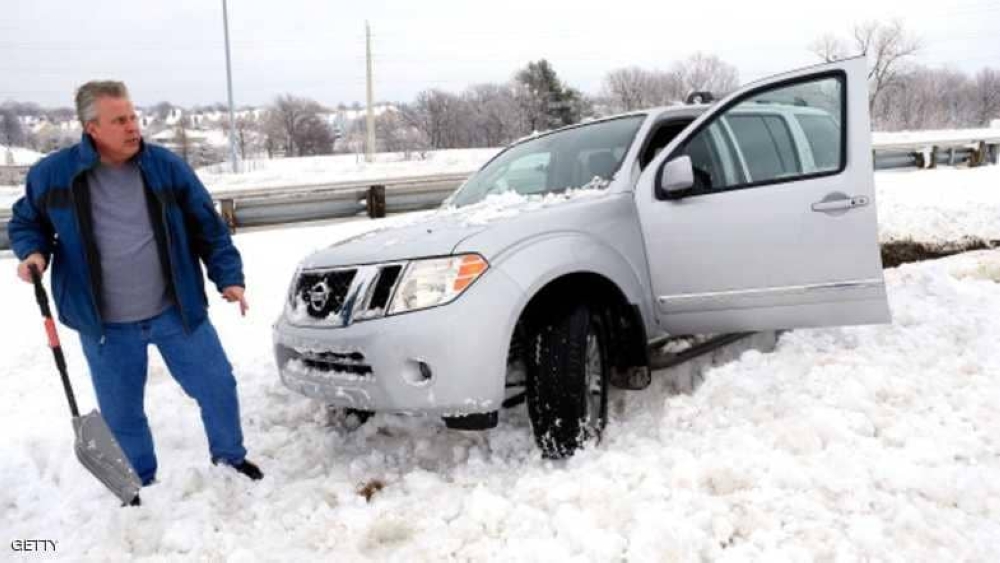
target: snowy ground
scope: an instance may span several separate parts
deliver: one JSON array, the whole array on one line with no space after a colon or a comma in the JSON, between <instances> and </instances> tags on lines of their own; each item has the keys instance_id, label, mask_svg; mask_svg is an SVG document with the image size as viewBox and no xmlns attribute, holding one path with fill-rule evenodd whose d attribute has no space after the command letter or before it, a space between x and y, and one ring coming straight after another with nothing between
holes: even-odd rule
<instances>
[{"instance_id":1,"label":"snowy ground","mask_svg":"<svg viewBox=\"0 0 1000 563\"><path fill-rule=\"evenodd\" d=\"M251 160L243 163L245 172L235 175L228 172L229 164L216 165L199 170L199 174L204 184L214 192L220 192L230 189L314 184L451 173L472 173L500 150L496 148L482 149L458 149L409 153L380 153L375 155L375 163L366 163L362 154L307 157L291 159Z\"/></svg>"},{"instance_id":2,"label":"snowy ground","mask_svg":"<svg viewBox=\"0 0 1000 563\"><path fill-rule=\"evenodd\" d=\"M894 319L893 325L792 331L783 335L774 353L747 352L735 361L704 371L704 383L690 393L676 392L693 367L657 373L651 389L613 394L613 417L603 443L563 463L542 462L534 448L523 409L505 413L498 429L482 433L449 432L439 420L379 415L355 431L341 418L328 423L320 404L289 392L279 383L271 354L270 324L278 314L295 263L319 240L330 242L411 217L245 233L235 238L246 260L251 312L244 320L232 306L212 298L212 315L239 379L247 446L268 476L257 484L210 464L195 404L181 393L154 352L146 404L160 459L159 483L143 491L143 507L123 510L74 459L68 413L29 287L15 279L11 253L0 253L0 376L6 401L0 412L0 527L2 538L58 540L57 557L69 559L298 559L318 555L340 561L388 560L407 561L472 560L539 561L799 560L994 561L1000 544L1000 251L986 251L887 270L886 278ZM879 218L895 237L962 226L958 234L985 233L996 226L1000 168L879 173ZM67 357L82 409L95 405L78 340L63 328ZM369 503L356 491L374 479L385 484ZM928 207L945 209L950 216L926 215Z\"/></svg>"}]
</instances>

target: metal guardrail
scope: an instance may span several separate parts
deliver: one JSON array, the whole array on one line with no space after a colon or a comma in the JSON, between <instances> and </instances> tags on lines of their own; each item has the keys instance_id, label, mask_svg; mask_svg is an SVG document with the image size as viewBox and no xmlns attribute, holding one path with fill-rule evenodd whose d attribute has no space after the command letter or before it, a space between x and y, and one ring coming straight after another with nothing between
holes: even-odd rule
<instances>
[{"instance_id":1,"label":"metal guardrail","mask_svg":"<svg viewBox=\"0 0 1000 563\"><path fill-rule=\"evenodd\" d=\"M24 182L24 180L30 167L26 165L0 165L0 185L18 185Z\"/></svg>"},{"instance_id":2,"label":"metal guardrail","mask_svg":"<svg viewBox=\"0 0 1000 563\"><path fill-rule=\"evenodd\" d=\"M266 226L355 216L366 212L371 217L379 217L385 214L437 208L472 172L417 177L244 189L222 189L213 191L213 196L223 217L232 230L247 227ZM1000 165L1000 135L985 140L949 139L938 142L881 142L874 145L874 166L876 170L904 168L933 168L939 165L967 164L975 166L991 163ZM10 216L9 209L0 209L0 250L9 248L6 226Z\"/></svg>"},{"instance_id":3,"label":"metal guardrail","mask_svg":"<svg viewBox=\"0 0 1000 563\"><path fill-rule=\"evenodd\" d=\"M365 212L370 216L381 216L385 214L432 208L437 206L463 182L471 173L460 173L366 181L218 191L212 193L219 205L221 214L232 229L352 216Z\"/></svg>"}]
</instances>

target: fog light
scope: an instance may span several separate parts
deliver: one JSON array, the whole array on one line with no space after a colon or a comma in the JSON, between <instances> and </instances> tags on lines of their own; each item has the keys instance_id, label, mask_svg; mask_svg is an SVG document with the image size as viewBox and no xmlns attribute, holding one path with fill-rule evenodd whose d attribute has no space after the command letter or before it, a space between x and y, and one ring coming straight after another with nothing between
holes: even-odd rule
<instances>
[{"instance_id":1,"label":"fog light","mask_svg":"<svg viewBox=\"0 0 1000 563\"><path fill-rule=\"evenodd\" d=\"M418 366L421 377L426 381L432 379L432 372L430 366L424 362L418 360Z\"/></svg>"},{"instance_id":2,"label":"fog light","mask_svg":"<svg viewBox=\"0 0 1000 563\"><path fill-rule=\"evenodd\" d=\"M408 360L406 367L403 371L403 377L406 382L412 385L419 386L429 384L434 376L431 367L427 363L422 360L412 358Z\"/></svg>"}]
</instances>

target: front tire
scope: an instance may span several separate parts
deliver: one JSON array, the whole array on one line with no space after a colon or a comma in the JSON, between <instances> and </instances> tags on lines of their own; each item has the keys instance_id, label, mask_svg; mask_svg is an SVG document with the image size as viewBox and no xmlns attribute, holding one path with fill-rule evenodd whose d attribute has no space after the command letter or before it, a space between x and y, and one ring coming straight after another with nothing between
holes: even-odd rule
<instances>
[{"instance_id":1,"label":"front tire","mask_svg":"<svg viewBox=\"0 0 1000 563\"><path fill-rule=\"evenodd\" d=\"M599 440L607 419L608 382L610 371L606 324L598 312L583 304L574 304L555 308L547 317L536 322L529 336L527 360L527 399L529 415L535 439L545 458L559 459L571 456L589 439Z\"/></svg>"}]
</instances>

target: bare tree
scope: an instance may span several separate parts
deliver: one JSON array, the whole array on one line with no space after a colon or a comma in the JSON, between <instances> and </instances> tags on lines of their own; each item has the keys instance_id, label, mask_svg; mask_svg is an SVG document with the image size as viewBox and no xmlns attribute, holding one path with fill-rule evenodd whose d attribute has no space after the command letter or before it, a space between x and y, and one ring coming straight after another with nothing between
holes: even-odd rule
<instances>
[{"instance_id":1,"label":"bare tree","mask_svg":"<svg viewBox=\"0 0 1000 563\"><path fill-rule=\"evenodd\" d=\"M831 34L825 34L811 43L808 48L812 52L825 62L832 62L848 58L846 44L839 38Z\"/></svg>"},{"instance_id":2,"label":"bare tree","mask_svg":"<svg viewBox=\"0 0 1000 563\"><path fill-rule=\"evenodd\" d=\"M870 104L874 104L879 94L896 83L901 73L901 66L920 49L920 43L918 39L908 34L898 20L887 24L872 22L856 27L854 31L854 41L860 53L869 57L871 64L868 76L874 87L870 93Z\"/></svg>"},{"instance_id":3,"label":"bare tree","mask_svg":"<svg viewBox=\"0 0 1000 563\"><path fill-rule=\"evenodd\" d=\"M381 150L389 152L402 152L405 159L409 160L416 151L424 152L429 146L425 135L402 116L403 112L397 109L398 104L393 104L390 108L378 115L375 120L375 128L376 138ZM359 122L356 127L352 127L347 137L347 146L359 150L363 147L364 130L361 124L362 120L356 120Z\"/></svg>"},{"instance_id":4,"label":"bare tree","mask_svg":"<svg viewBox=\"0 0 1000 563\"><path fill-rule=\"evenodd\" d=\"M914 66L904 75L899 77L896 87L884 91L877 100L872 112L873 124L879 130L913 130L935 128L951 128L981 126L989 120L991 98L995 104L996 86L989 87L990 74L997 75L994 69L985 69L974 79L956 69L933 69L921 66ZM994 111L1000 110L994 105Z\"/></svg>"},{"instance_id":5,"label":"bare tree","mask_svg":"<svg viewBox=\"0 0 1000 563\"><path fill-rule=\"evenodd\" d=\"M275 142L280 141L283 145L286 156L298 156L316 154L331 154L333 149L333 134L329 127L318 115L323 111L322 106L315 101L286 94L275 99L273 106L269 112L268 121L265 131L268 154L272 155L276 149Z\"/></svg>"},{"instance_id":6,"label":"bare tree","mask_svg":"<svg viewBox=\"0 0 1000 563\"><path fill-rule=\"evenodd\" d=\"M402 133L406 126L395 111L385 111L375 117L375 136L379 147L381 151L390 152L401 152L404 148L403 137Z\"/></svg>"},{"instance_id":7,"label":"bare tree","mask_svg":"<svg viewBox=\"0 0 1000 563\"><path fill-rule=\"evenodd\" d=\"M431 89L420 92L412 104L406 105L401 108L402 116L406 123L420 131L427 139L431 148L454 148L467 146L462 129L463 120L469 116L468 107L459 96L438 89Z\"/></svg>"},{"instance_id":8,"label":"bare tree","mask_svg":"<svg viewBox=\"0 0 1000 563\"><path fill-rule=\"evenodd\" d=\"M295 142L299 156L327 155L333 153L334 137L332 130L324 119L317 113L308 113L299 125L297 138Z\"/></svg>"},{"instance_id":9,"label":"bare tree","mask_svg":"<svg viewBox=\"0 0 1000 563\"><path fill-rule=\"evenodd\" d=\"M467 136L470 140L470 146L483 147L492 147L501 146L524 134L519 128L521 121L517 101L510 85L492 84L479 84L466 90L463 96L470 109L472 117L467 126Z\"/></svg>"},{"instance_id":10,"label":"bare tree","mask_svg":"<svg viewBox=\"0 0 1000 563\"><path fill-rule=\"evenodd\" d=\"M601 93L612 112L621 112L675 103L683 100L686 94L680 77L676 72L650 71L636 67L629 67L614 70L605 75L602 85Z\"/></svg>"},{"instance_id":11,"label":"bare tree","mask_svg":"<svg viewBox=\"0 0 1000 563\"><path fill-rule=\"evenodd\" d=\"M258 153L265 145L263 129L263 122L252 111L236 116L234 131L236 137L237 145L241 159L252 157ZM230 129L229 120L226 119L221 122L223 132L228 135Z\"/></svg>"},{"instance_id":12,"label":"bare tree","mask_svg":"<svg viewBox=\"0 0 1000 563\"><path fill-rule=\"evenodd\" d=\"M993 119L1000 119L1000 72L992 68L984 68L976 75L973 87L973 93L975 108L975 124L979 126L988 126Z\"/></svg>"},{"instance_id":13,"label":"bare tree","mask_svg":"<svg viewBox=\"0 0 1000 563\"><path fill-rule=\"evenodd\" d=\"M716 56L699 52L678 63L674 67L674 73L681 84L681 90L685 95L698 91L707 91L719 96L733 91L737 88L739 83L738 72L735 66L724 62Z\"/></svg>"},{"instance_id":14,"label":"bare tree","mask_svg":"<svg viewBox=\"0 0 1000 563\"><path fill-rule=\"evenodd\" d=\"M863 55L867 57L869 66L868 78L869 82L869 108L874 110L879 97L887 90L898 85L906 70L907 63L921 49L921 42L918 38L907 31L898 19L888 23L868 22L854 26L849 46L839 39L828 35L821 38L812 44L810 49L824 61L830 62L854 55Z\"/></svg>"},{"instance_id":15,"label":"bare tree","mask_svg":"<svg viewBox=\"0 0 1000 563\"><path fill-rule=\"evenodd\" d=\"M638 67L633 66L610 71L605 76L602 83L601 93L606 99L615 112L635 110L650 106L651 77L650 73Z\"/></svg>"}]
</instances>

